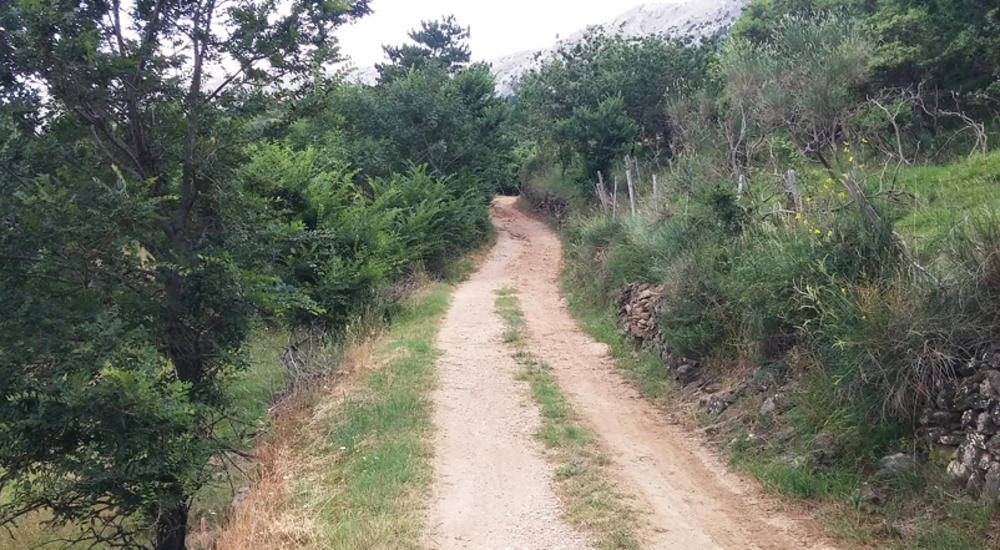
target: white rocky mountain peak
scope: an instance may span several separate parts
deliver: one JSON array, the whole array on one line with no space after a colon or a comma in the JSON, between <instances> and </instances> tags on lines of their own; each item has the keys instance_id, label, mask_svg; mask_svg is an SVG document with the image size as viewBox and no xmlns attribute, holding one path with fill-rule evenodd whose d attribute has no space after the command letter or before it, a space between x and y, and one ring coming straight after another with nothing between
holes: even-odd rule
<instances>
[{"instance_id":1,"label":"white rocky mountain peak","mask_svg":"<svg viewBox=\"0 0 1000 550\"><path fill-rule=\"evenodd\" d=\"M737 18L748 0L672 0L674 1L642 4L623 13L612 21L594 25L610 34L632 37L655 35L675 38L690 37L697 39L724 33ZM556 49L581 40L587 31L581 30L573 35L559 41L549 49L538 51L523 51L499 58L491 61L499 90L503 96L513 93L514 87L521 76L536 66Z\"/></svg>"}]
</instances>

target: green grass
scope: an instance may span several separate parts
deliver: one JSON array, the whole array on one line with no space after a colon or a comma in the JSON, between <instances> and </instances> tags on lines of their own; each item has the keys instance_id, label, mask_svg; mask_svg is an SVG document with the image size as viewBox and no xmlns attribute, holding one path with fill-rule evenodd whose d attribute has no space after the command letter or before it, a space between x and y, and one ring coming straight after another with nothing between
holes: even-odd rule
<instances>
[{"instance_id":1,"label":"green grass","mask_svg":"<svg viewBox=\"0 0 1000 550\"><path fill-rule=\"evenodd\" d=\"M556 464L556 479L567 504L566 516L569 521L588 530L599 549L638 549L637 532L639 521L635 512L630 508L608 478L607 461L590 433L581 425L571 405L561 392L549 366L540 360L528 349L524 336L524 321L515 290L503 289L496 293L495 310L505 322L505 340L511 347L513 356L523 368L517 378L529 384L533 396L540 408L542 423L537 436L546 448L552 461Z\"/></svg>"},{"instance_id":2,"label":"green grass","mask_svg":"<svg viewBox=\"0 0 1000 550\"><path fill-rule=\"evenodd\" d=\"M858 472L843 467L831 469L819 469L808 458L808 449L798 449L797 460L780 454L773 448L764 450L756 449L745 440L737 440L730 448L730 465L750 474L762 482L768 488L784 496L803 499L833 498L848 499L853 496L861 480Z\"/></svg>"},{"instance_id":3,"label":"green grass","mask_svg":"<svg viewBox=\"0 0 1000 550\"><path fill-rule=\"evenodd\" d=\"M422 526L420 510L431 475L428 436L431 428L429 392L434 381L434 365L439 352L434 348L434 339L449 298L448 285L438 284L407 307L402 315L396 319L376 352L376 361L385 363L362 378L350 396L319 419L320 445L304 449L303 473L290 482L292 498L288 505L304 510L307 515L314 518L319 530L315 546L326 549L387 548L418 548Z\"/></svg>"},{"instance_id":4,"label":"green grass","mask_svg":"<svg viewBox=\"0 0 1000 550\"><path fill-rule=\"evenodd\" d=\"M932 259L946 246L949 235L971 219L1000 210L1000 150L985 154L981 154L947 165L909 167L900 171L897 185L901 190L914 195L915 201L910 205L899 209L895 224L896 230L901 233L919 256Z\"/></svg>"}]
</instances>

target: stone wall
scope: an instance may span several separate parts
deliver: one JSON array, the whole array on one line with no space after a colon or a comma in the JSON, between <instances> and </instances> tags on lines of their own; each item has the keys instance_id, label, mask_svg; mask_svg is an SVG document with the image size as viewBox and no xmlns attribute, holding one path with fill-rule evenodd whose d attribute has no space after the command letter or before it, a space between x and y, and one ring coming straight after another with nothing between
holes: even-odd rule
<instances>
[{"instance_id":1,"label":"stone wall","mask_svg":"<svg viewBox=\"0 0 1000 550\"><path fill-rule=\"evenodd\" d=\"M920 416L920 435L929 439L950 460L947 470L951 477L968 495L1000 504L1000 345L978 356L959 369L954 380L940 381L934 389L931 403ZM698 360L681 357L672 350L659 331L659 320L667 306L663 298L664 286L644 283L631 283L626 286L618 301L619 326L641 346L657 353L667 368L681 383L701 389L716 386L703 378ZM744 389L754 384L754 374L746 380L740 381L729 395L702 398L711 415L716 415L744 393ZM780 408L779 399L784 395L780 392L765 401L760 414L772 414Z\"/></svg>"},{"instance_id":2,"label":"stone wall","mask_svg":"<svg viewBox=\"0 0 1000 550\"><path fill-rule=\"evenodd\" d=\"M660 358L667 369L681 382L689 383L699 377L699 363L695 360L681 356L674 351L660 332L658 324L666 306L663 298L664 286L645 283L631 283L626 286L618 301L619 324L623 331L635 340L639 345L656 353Z\"/></svg>"},{"instance_id":3,"label":"stone wall","mask_svg":"<svg viewBox=\"0 0 1000 550\"><path fill-rule=\"evenodd\" d=\"M940 381L935 389L932 404L924 410L920 418L921 432L951 458L947 470L952 479L970 496L986 498L1000 504L1000 349L992 349L967 362L957 373L957 381Z\"/></svg>"},{"instance_id":4,"label":"stone wall","mask_svg":"<svg viewBox=\"0 0 1000 550\"><path fill-rule=\"evenodd\" d=\"M570 206L568 201L564 198L551 192L546 192L544 195L533 192L529 189L522 189L522 196L537 210L561 224L568 219L570 212Z\"/></svg>"}]
</instances>

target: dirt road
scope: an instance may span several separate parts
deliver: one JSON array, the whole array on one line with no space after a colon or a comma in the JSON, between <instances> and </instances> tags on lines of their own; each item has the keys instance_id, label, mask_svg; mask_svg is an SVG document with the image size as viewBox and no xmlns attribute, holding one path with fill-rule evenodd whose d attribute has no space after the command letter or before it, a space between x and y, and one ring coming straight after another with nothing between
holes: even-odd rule
<instances>
[{"instance_id":1,"label":"dirt road","mask_svg":"<svg viewBox=\"0 0 1000 550\"><path fill-rule=\"evenodd\" d=\"M588 547L584 536L565 523L552 483L552 471L533 436L540 420L525 387L513 379L518 369L502 340L502 321L492 312L496 289L509 286L518 289L533 352L552 366L561 388L611 460L610 470L618 487L645 516L644 548L662 549L832 549L806 518L788 515L751 483L727 471L718 459L646 401L618 373L601 345L582 332L570 315L559 293L561 242L547 226L518 209L513 198L496 199L492 211L499 241L480 270L458 288L439 337L439 386L434 395L436 435L435 478L426 545L442 549L462 548L571 549Z\"/></svg>"}]
</instances>

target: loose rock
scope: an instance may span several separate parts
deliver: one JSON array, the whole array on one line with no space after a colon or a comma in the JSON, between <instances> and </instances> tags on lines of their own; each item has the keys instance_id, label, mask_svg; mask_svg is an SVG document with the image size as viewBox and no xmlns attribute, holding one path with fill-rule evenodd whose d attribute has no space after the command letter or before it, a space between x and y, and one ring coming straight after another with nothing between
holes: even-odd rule
<instances>
[{"instance_id":1,"label":"loose rock","mask_svg":"<svg viewBox=\"0 0 1000 550\"><path fill-rule=\"evenodd\" d=\"M864 483L861 488L858 499L859 507L861 511L868 513L875 513L881 505L883 501L882 496L876 488L876 487L869 483Z\"/></svg>"},{"instance_id":2,"label":"loose rock","mask_svg":"<svg viewBox=\"0 0 1000 550\"><path fill-rule=\"evenodd\" d=\"M811 452L817 463L821 465L829 465L835 462L838 452L834 435L830 432L825 431L817 434L813 444Z\"/></svg>"},{"instance_id":3,"label":"loose rock","mask_svg":"<svg viewBox=\"0 0 1000 550\"><path fill-rule=\"evenodd\" d=\"M899 475L911 472L916 469L917 461L913 455L902 453L896 453L883 457L879 462L878 469L874 475L875 479L887 479L899 476Z\"/></svg>"},{"instance_id":4,"label":"loose rock","mask_svg":"<svg viewBox=\"0 0 1000 550\"><path fill-rule=\"evenodd\" d=\"M713 416L717 416L726 410L730 404L725 398L715 396L710 399L707 404L707 413Z\"/></svg>"}]
</instances>

